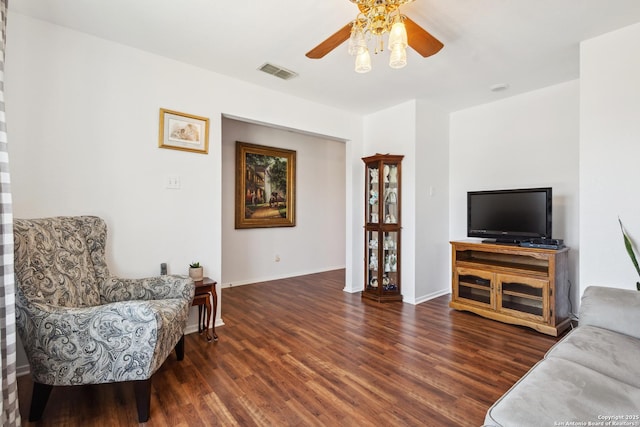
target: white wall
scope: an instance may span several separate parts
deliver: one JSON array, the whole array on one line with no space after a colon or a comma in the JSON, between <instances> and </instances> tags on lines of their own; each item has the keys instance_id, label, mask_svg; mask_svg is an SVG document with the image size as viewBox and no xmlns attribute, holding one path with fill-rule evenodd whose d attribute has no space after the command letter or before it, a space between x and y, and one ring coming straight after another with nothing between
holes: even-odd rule
<instances>
[{"instance_id":1,"label":"white wall","mask_svg":"<svg viewBox=\"0 0 640 427\"><path fill-rule=\"evenodd\" d=\"M346 140L345 184L347 188L364 186L361 169L356 169L362 155L362 117L251 85L192 66L10 12L8 18L5 87L14 213L17 218L54 215L93 214L105 217L110 231L107 252L112 273L134 278L158 274L160 262L168 262L170 273L186 273L189 262L197 260L204 264L206 274L220 281L222 265L222 210L233 208L222 204L222 138L221 123L223 114ZM161 107L208 117L211 121L209 154L205 155L158 148L158 114ZM362 289L362 269L359 259L353 269L351 254L362 252L361 225L362 202L360 196L354 201L348 191L345 198L345 259L347 289L354 283ZM180 175L181 190L165 189L167 175ZM192 315L189 328L195 329L195 319ZM354 211L360 213L354 221Z\"/></svg>"},{"instance_id":2,"label":"white wall","mask_svg":"<svg viewBox=\"0 0 640 427\"><path fill-rule=\"evenodd\" d=\"M342 142L256 124L223 118L222 125L222 205L230 208L222 209L222 286L245 284L345 267L345 144ZM235 229L234 212L235 201L236 141L287 149L296 150L296 226L279 228Z\"/></svg>"},{"instance_id":3,"label":"white wall","mask_svg":"<svg viewBox=\"0 0 640 427\"><path fill-rule=\"evenodd\" d=\"M415 199L416 191L415 187L416 177L416 101L410 101L366 116L364 120L364 136L366 157L377 153L386 154L404 155L401 171L401 223L402 227L400 260L401 276L401 292L405 302L416 304L415 273L415 242L416 228L415 209L416 203ZM364 226L364 210L361 214L361 221ZM362 166L362 174L364 174L364 166ZM359 194L364 200L364 195ZM361 188L364 191L364 184Z\"/></svg>"},{"instance_id":4,"label":"white wall","mask_svg":"<svg viewBox=\"0 0 640 427\"><path fill-rule=\"evenodd\" d=\"M415 224L416 230L415 245L415 272L416 302L421 302L451 292L449 232L449 113L426 101L422 100L417 103L416 144Z\"/></svg>"},{"instance_id":5,"label":"white wall","mask_svg":"<svg viewBox=\"0 0 640 427\"><path fill-rule=\"evenodd\" d=\"M417 304L450 291L448 235L448 220L449 176L448 147L449 113L424 100L418 101L413 100L366 116L364 123L366 156L378 153L400 154L405 156L402 163L402 181L401 292L405 302Z\"/></svg>"},{"instance_id":6,"label":"white wall","mask_svg":"<svg viewBox=\"0 0 640 427\"><path fill-rule=\"evenodd\" d=\"M577 307L578 259L580 249L579 226L579 81L571 81L488 104L452 113L450 137L450 236L452 240L466 239L466 195L467 191L480 190L537 187L553 187L553 238L563 238L570 249L570 279L573 285L572 292L573 308Z\"/></svg>"},{"instance_id":7,"label":"white wall","mask_svg":"<svg viewBox=\"0 0 640 427\"><path fill-rule=\"evenodd\" d=\"M635 283L640 280L625 251L617 219L619 215L636 244L640 244L640 200L638 189L640 181L640 168L638 164L640 153L640 58L640 23L581 43L580 112L581 116L580 163L580 232L581 248L580 273L582 290L590 285L596 285L635 289Z\"/></svg>"}]
</instances>

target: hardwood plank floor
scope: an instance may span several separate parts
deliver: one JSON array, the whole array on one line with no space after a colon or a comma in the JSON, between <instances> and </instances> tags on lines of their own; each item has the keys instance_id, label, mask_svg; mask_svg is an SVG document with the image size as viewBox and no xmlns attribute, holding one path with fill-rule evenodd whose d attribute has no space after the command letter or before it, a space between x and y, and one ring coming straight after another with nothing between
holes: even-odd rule
<instances>
[{"instance_id":1,"label":"hardwood plank floor","mask_svg":"<svg viewBox=\"0 0 640 427\"><path fill-rule=\"evenodd\" d=\"M153 377L150 426L324 426L328 425L369 426L480 426L489 406L545 354L557 339L525 328L503 324L448 308L449 295L416 306L400 303L379 304L344 292L344 269L329 272L226 289L222 290L225 326L218 329L219 343L208 343L203 336L192 334L186 337L185 359L178 363L174 352ZM127 383L54 388L39 426L105 426L138 424L132 385ZM20 404L24 425L34 425L27 422L31 393L31 378L25 375L18 380Z\"/></svg>"}]
</instances>

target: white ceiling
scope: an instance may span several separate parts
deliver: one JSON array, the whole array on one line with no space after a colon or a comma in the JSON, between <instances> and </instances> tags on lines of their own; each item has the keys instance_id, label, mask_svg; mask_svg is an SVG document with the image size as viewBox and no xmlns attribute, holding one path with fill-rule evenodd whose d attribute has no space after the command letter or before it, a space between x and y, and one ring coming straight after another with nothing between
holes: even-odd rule
<instances>
[{"instance_id":1,"label":"white ceiling","mask_svg":"<svg viewBox=\"0 0 640 427\"><path fill-rule=\"evenodd\" d=\"M450 111L460 109L577 78L579 74L579 42L640 21L640 0L418 0L402 8L403 12L445 44L437 55L424 59L409 48L407 67L397 70L388 68L388 52L372 56L373 71L363 75L353 72L353 58L347 54L345 43L319 61L306 58L305 53L357 16L357 7L348 0L271 0L15 0L8 3L10 10L171 58L279 91L359 113L369 113L412 99L427 99ZM300 73L297 78L285 81L256 70L266 61ZM491 85L507 83L510 89L499 92L490 92Z\"/></svg>"}]
</instances>

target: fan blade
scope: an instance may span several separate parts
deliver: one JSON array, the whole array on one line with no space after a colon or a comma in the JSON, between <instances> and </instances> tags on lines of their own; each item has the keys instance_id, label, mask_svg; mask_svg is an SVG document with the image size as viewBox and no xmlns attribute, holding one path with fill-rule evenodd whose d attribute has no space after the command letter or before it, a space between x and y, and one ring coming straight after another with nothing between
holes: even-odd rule
<instances>
[{"instance_id":1,"label":"fan blade","mask_svg":"<svg viewBox=\"0 0 640 427\"><path fill-rule=\"evenodd\" d=\"M351 22L346 25L310 51L306 55L307 57L313 59L319 59L323 57L341 44L345 41L349 39L351 32L352 24Z\"/></svg>"},{"instance_id":2,"label":"fan blade","mask_svg":"<svg viewBox=\"0 0 640 427\"><path fill-rule=\"evenodd\" d=\"M441 50L444 45L432 35L406 16L402 16L407 32L408 45L424 57L427 57L433 55Z\"/></svg>"}]
</instances>

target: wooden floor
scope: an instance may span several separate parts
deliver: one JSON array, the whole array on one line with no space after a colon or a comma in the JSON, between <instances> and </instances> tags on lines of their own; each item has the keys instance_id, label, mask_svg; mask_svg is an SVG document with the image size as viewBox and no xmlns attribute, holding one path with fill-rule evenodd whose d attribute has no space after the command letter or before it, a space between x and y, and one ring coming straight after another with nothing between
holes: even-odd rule
<instances>
[{"instance_id":1,"label":"wooden floor","mask_svg":"<svg viewBox=\"0 0 640 427\"><path fill-rule=\"evenodd\" d=\"M185 360L177 363L174 352L153 377L150 426L196 426L200 425L243 426L382 426L480 426L487 408L536 362L558 340L528 329L499 323L448 308L449 295L416 306L400 303L378 304L344 292L344 270L223 289L223 319L226 325L218 329L219 343L208 343L202 335L187 335ZM54 388L39 426L105 426L138 424L132 385L127 383ZM34 425L26 421L30 403L31 379L25 375L19 379L19 398L24 425Z\"/></svg>"}]
</instances>

